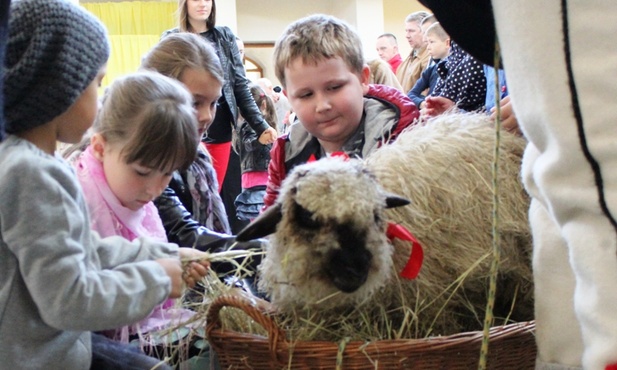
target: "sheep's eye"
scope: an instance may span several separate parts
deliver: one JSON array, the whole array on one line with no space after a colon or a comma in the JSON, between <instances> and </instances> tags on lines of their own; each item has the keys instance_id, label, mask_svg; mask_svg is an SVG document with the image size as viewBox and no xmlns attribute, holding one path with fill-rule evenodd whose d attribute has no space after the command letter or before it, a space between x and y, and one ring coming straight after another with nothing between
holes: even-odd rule
<instances>
[{"instance_id":1,"label":"sheep's eye","mask_svg":"<svg viewBox=\"0 0 617 370\"><path fill-rule=\"evenodd\" d=\"M374 213L374 220L376 224L380 224L382 219L381 218L380 213L376 211Z\"/></svg>"},{"instance_id":2,"label":"sheep's eye","mask_svg":"<svg viewBox=\"0 0 617 370\"><path fill-rule=\"evenodd\" d=\"M295 218L298 226L309 229L318 229L320 226L319 222L313 218L314 214L296 203L295 212Z\"/></svg>"}]
</instances>

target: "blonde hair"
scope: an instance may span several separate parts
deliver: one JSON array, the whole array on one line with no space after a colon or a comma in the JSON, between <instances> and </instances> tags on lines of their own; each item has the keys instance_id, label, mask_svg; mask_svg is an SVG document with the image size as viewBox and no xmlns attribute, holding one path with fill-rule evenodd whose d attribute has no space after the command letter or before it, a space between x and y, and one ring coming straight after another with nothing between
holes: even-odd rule
<instances>
[{"instance_id":1,"label":"blonde hair","mask_svg":"<svg viewBox=\"0 0 617 370\"><path fill-rule=\"evenodd\" d=\"M178 17L178 27L181 32L194 32L190 24L188 17L187 0L178 0L177 19ZM206 20L206 26L208 30L214 28L216 24L216 4L215 0L212 0L212 6L210 16Z\"/></svg>"},{"instance_id":2,"label":"blonde hair","mask_svg":"<svg viewBox=\"0 0 617 370\"><path fill-rule=\"evenodd\" d=\"M435 35L439 40L444 41L445 41L450 38L450 37L443 28L438 21L430 26L429 27L425 32L426 35Z\"/></svg>"},{"instance_id":3,"label":"blonde hair","mask_svg":"<svg viewBox=\"0 0 617 370\"><path fill-rule=\"evenodd\" d=\"M426 26L424 25L430 26L430 25L435 23L438 22L434 14L430 14L427 16L421 21L420 26Z\"/></svg>"},{"instance_id":4,"label":"blonde hair","mask_svg":"<svg viewBox=\"0 0 617 370\"><path fill-rule=\"evenodd\" d=\"M249 84L249 89L252 95L255 102L262 113L266 121L272 128L276 129L278 120L274 103L272 99L258 84L253 82Z\"/></svg>"},{"instance_id":5,"label":"blonde hair","mask_svg":"<svg viewBox=\"0 0 617 370\"><path fill-rule=\"evenodd\" d=\"M122 144L121 154L127 163L136 163L151 168L155 168L164 172L171 172L180 168L187 168L195 159L199 138L197 130L197 119L193 110L192 97L181 83L157 73L144 71L130 74L116 79L107 90L93 126L93 133L100 133L109 144Z\"/></svg>"},{"instance_id":6,"label":"blonde hair","mask_svg":"<svg viewBox=\"0 0 617 370\"><path fill-rule=\"evenodd\" d=\"M390 86L397 89L403 93L403 89L401 85L393 71L389 63L380 58L376 58L371 60L367 63L369 67L370 72L369 79L369 83L374 84L380 84Z\"/></svg>"},{"instance_id":7,"label":"blonde hair","mask_svg":"<svg viewBox=\"0 0 617 370\"><path fill-rule=\"evenodd\" d=\"M190 33L177 33L168 35L156 44L142 59L141 67L145 69L150 69L177 80L181 79L182 74L187 68L203 70L209 73L222 84L224 83L224 73L219 59L213 47L200 36Z\"/></svg>"},{"instance_id":8,"label":"blonde hair","mask_svg":"<svg viewBox=\"0 0 617 370\"><path fill-rule=\"evenodd\" d=\"M340 57L348 66L352 72L361 75L364 64L363 54L360 37L346 22L328 15L316 14L301 19L289 25L275 44L274 55L275 74L282 86L286 86L284 70L289 64L297 58L301 58L303 62L316 64L325 59Z\"/></svg>"}]
</instances>

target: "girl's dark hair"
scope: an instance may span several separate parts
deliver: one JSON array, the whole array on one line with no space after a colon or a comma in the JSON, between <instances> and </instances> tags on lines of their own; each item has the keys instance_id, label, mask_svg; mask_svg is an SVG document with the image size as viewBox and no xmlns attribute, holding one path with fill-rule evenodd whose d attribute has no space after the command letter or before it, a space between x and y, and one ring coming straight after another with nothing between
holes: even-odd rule
<instances>
[{"instance_id":1,"label":"girl's dark hair","mask_svg":"<svg viewBox=\"0 0 617 370\"><path fill-rule=\"evenodd\" d=\"M277 115L273 100L269 97L259 85L255 83L250 83L249 86L250 91L258 107L262 112L264 118L269 125L276 130L277 128L277 121L278 123Z\"/></svg>"}]
</instances>

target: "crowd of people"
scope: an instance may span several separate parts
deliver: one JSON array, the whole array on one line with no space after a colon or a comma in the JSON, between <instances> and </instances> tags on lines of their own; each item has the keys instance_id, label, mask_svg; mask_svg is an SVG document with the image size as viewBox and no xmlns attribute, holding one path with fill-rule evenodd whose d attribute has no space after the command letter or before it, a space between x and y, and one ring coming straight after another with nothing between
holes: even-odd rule
<instances>
[{"instance_id":1,"label":"crowd of people","mask_svg":"<svg viewBox=\"0 0 617 370\"><path fill-rule=\"evenodd\" d=\"M282 181L295 166L330 156L365 157L406 129L434 116L451 112L483 112L502 121L504 128L530 140L523 167L526 187L533 200L530 215L535 244L534 261L539 369L617 369L617 341L612 308L617 262L617 227L611 212L614 205L614 145L610 139L613 110L609 94L602 94L597 105L593 81L607 81L610 58L594 58L594 68L587 68L582 47L609 35L610 24L591 25L580 41L566 26L586 30L572 19L582 8L525 3L539 14L526 13L523 5L501 5L493 8L488 0L471 13L456 1L423 1L435 14L422 11L409 14L403 21L411 53L403 60L393 33L379 35L376 45L380 60L366 62L358 33L346 21L320 13L291 22L274 45L274 71L281 86L275 89L270 80L248 81L243 66L243 43L228 27L216 25L216 1L179 1L179 27L164 32L159 42L143 57L140 69L114 81L99 100L96 92L105 74L110 47L104 24L70 0L1 0L0 5L0 56L4 61L1 95L4 116L0 128L0 357L7 368L117 369L170 368L163 358L154 358L127 344L129 337L175 325L193 314L176 302L186 287L193 287L212 269L224 275L230 265L209 263L206 254L230 247L267 250L267 240L236 243L233 236L263 210L275 204ZM568 46L545 49L550 61L536 63L544 47L538 39L550 34ZM505 52L497 64L492 57L497 32ZM537 26L517 39L514 35L528 20ZM476 28L461 30L461 19L468 19ZM453 19L450 10L461 6L460 19ZM559 74L545 70L557 62ZM474 30L483 37L468 37ZM525 57L529 48L538 54Z\"/></svg>"},{"instance_id":2,"label":"crowd of people","mask_svg":"<svg viewBox=\"0 0 617 370\"><path fill-rule=\"evenodd\" d=\"M405 34L412 51L405 60L401 61L396 38L393 34L387 33L379 36L375 45L380 58L389 63L398 83L394 84L384 77L379 83L401 86L410 99L422 110L423 116L430 117L449 111L462 111L466 112L485 111L489 113L496 103L494 90L495 70L491 64L483 64L454 42L440 24L435 16L423 10L409 14L405 19ZM498 72L501 89L497 103L506 105L507 101L499 101L507 97L507 88L505 84L505 72L498 68Z\"/></svg>"}]
</instances>

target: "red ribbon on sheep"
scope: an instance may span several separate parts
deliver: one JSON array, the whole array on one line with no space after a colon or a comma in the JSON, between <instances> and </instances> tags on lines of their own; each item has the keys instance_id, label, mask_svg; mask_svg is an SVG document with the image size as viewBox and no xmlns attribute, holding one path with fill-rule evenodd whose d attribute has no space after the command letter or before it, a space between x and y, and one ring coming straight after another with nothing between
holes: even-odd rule
<instances>
[{"instance_id":1,"label":"red ribbon on sheep","mask_svg":"<svg viewBox=\"0 0 617 370\"><path fill-rule=\"evenodd\" d=\"M413 235L404 227L400 225L392 223L389 223L386 233L387 237L391 240L395 238L412 242L412 251L406 265L400 273L400 276L407 279L415 279L419 273L423 262L423 249L421 245Z\"/></svg>"}]
</instances>

